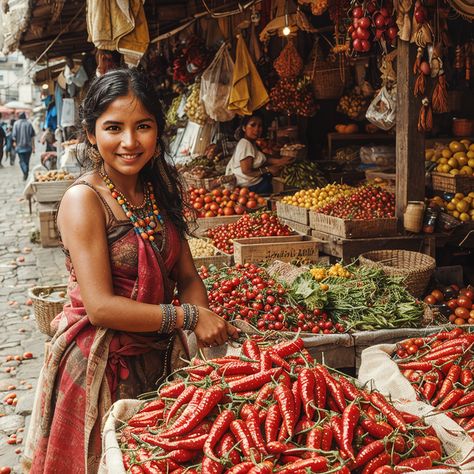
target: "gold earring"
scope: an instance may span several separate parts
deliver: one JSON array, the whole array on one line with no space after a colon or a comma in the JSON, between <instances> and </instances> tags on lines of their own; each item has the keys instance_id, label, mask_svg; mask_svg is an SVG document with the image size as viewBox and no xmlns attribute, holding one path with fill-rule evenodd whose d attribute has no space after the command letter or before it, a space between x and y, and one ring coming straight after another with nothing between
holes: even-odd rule
<instances>
[{"instance_id":1,"label":"gold earring","mask_svg":"<svg viewBox=\"0 0 474 474\"><path fill-rule=\"evenodd\" d=\"M87 150L87 155L89 160L96 165L100 163L102 159L102 158L99 151L97 147L97 145L90 145Z\"/></svg>"}]
</instances>

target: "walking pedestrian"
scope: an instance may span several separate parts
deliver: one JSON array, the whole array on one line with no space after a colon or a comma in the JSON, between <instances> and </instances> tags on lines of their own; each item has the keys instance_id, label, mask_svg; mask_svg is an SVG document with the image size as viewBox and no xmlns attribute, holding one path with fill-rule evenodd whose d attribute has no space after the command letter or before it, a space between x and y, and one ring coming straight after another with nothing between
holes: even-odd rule
<instances>
[{"instance_id":1,"label":"walking pedestrian","mask_svg":"<svg viewBox=\"0 0 474 474\"><path fill-rule=\"evenodd\" d=\"M208 309L206 290L196 270L185 235L187 231L183 210L183 198L176 170L166 162L163 143L164 117L152 85L147 76L134 69L123 69L110 72L96 79L89 89L82 107L82 121L87 137L88 156L95 168L81 177L66 191L58 211L57 221L70 275L68 290L70 302L52 324L58 328L41 374L25 450L24 466L32 473L97 473L101 455L101 421L113 402L122 398L136 398L138 394L156 389L156 383L180 365L179 354L187 354L182 328L194 331L198 342L207 346L222 344L238 333L237 329ZM172 305L175 283L181 307Z\"/></svg>"},{"instance_id":2,"label":"walking pedestrian","mask_svg":"<svg viewBox=\"0 0 474 474\"><path fill-rule=\"evenodd\" d=\"M23 180L26 181L29 173L29 165L31 154L35 152L35 141L34 143L35 132L31 123L26 117L26 114L23 112L19 114L19 119L14 123L12 133L13 144L19 157L20 167L23 173Z\"/></svg>"},{"instance_id":3,"label":"walking pedestrian","mask_svg":"<svg viewBox=\"0 0 474 474\"><path fill-rule=\"evenodd\" d=\"M3 168L2 159L3 159L4 151L4 145L6 141L6 133L4 129L2 119L1 121L2 115L0 112L0 168Z\"/></svg>"},{"instance_id":4,"label":"walking pedestrian","mask_svg":"<svg viewBox=\"0 0 474 474\"><path fill-rule=\"evenodd\" d=\"M6 159L10 161L10 165L13 166L14 164L16 152L13 144L12 131L12 127L9 125L6 130L6 136L5 147Z\"/></svg>"}]
</instances>

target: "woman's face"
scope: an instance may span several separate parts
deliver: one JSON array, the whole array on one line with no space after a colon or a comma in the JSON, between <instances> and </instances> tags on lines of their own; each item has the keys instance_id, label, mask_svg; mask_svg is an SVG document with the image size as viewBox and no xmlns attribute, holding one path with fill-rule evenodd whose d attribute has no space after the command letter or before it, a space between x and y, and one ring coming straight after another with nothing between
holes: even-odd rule
<instances>
[{"instance_id":1,"label":"woman's face","mask_svg":"<svg viewBox=\"0 0 474 474\"><path fill-rule=\"evenodd\" d=\"M245 138L250 140L254 140L258 139L261 135L263 130L263 126L261 118L256 117L252 117L249 121L243 128Z\"/></svg>"},{"instance_id":2,"label":"woman's face","mask_svg":"<svg viewBox=\"0 0 474 474\"><path fill-rule=\"evenodd\" d=\"M154 155L158 136L158 128L155 118L131 92L127 96L119 97L113 101L97 120L95 128L95 135L87 134L89 140L92 144L96 144L105 164L114 170L124 175L131 175L138 174L141 170Z\"/></svg>"}]
</instances>

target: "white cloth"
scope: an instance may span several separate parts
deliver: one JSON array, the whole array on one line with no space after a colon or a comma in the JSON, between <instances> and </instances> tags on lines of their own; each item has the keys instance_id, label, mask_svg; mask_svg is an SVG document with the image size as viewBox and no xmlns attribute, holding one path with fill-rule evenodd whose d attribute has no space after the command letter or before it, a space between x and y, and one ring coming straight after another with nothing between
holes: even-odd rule
<instances>
[{"instance_id":1,"label":"white cloth","mask_svg":"<svg viewBox=\"0 0 474 474\"><path fill-rule=\"evenodd\" d=\"M63 103L61 119L61 127L68 127L76 125L76 109L74 99L70 98L64 98Z\"/></svg>"},{"instance_id":2,"label":"white cloth","mask_svg":"<svg viewBox=\"0 0 474 474\"><path fill-rule=\"evenodd\" d=\"M260 176L252 177L245 175L242 171L240 162L246 158L253 157L253 168L256 169L262 166L266 161L266 157L264 153L258 150L254 144L243 137L238 143L233 155L226 168L226 175L234 174L236 177L236 182L237 186L252 186L258 184L262 179Z\"/></svg>"}]
</instances>

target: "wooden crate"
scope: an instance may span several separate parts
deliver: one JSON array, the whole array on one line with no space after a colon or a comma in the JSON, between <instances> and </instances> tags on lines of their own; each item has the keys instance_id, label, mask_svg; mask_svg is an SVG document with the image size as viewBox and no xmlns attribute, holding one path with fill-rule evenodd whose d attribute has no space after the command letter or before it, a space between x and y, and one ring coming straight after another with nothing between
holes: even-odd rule
<instances>
[{"instance_id":1,"label":"wooden crate","mask_svg":"<svg viewBox=\"0 0 474 474\"><path fill-rule=\"evenodd\" d=\"M59 237L57 229L55 223L55 217L57 212L56 205L38 204L38 218L40 233L40 241L42 247L54 247L59 246Z\"/></svg>"},{"instance_id":2,"label":"wooden crate","mask_svg":"<svg viewBox=\"0 0 474 474\"><path fill-rule=\"evenodd\" d=\"M319 255L319 240L311 236L299 235L291 235L293 236L262 237L243 239L236 239L233 241L234 247L234 262L237 264L254 263L278 260L289 262L299 259L304 259L313 262L317 262Z\"/></svg>"},{"instance_id":3,"label":"wooden crate","mask_svg":"<svg viewBox=\"0 0 474 474\"><path fill-rule=\"evenodd\" d=\"M280 201L276 203L277 213L278 217L287 219L305 225L309 225L308 209L300 207L287 204Z\"/></svg>"},{"instance_id":4,"label":"wooden crate","mask_svg":"<svg viewBox=\"0 0 474 474\"><path fill-rule=\"evenodd\" d=\"M205 236L208 229L216 227L223 224L227 224L235 222L241 218L241 215L233 215L231 216L220 216L204 218L200 218L196 219L196 223L197 227L194 231L198 236ZM193 223L190 224L191 229L193 229Z\"/></svg>"},{"instance_id":5,"label":"wooden crate","mask_svg":"<svg viewBox=\"0 0 474 474\"><path fill-rule=\"evenodd\" d=\"M193 258L194 263L197 269L203 266L208 267L212 265L218 268L221 268L225 266L230 266L233 262L233 256L219 251L216 255L207 257L199 257Z\"/></svg>"},{"instance_id":6,"label":"wooden crate","mask_svg":"<svg viewBox=\"0 0 474 474\"><path fill-rule=\"evenodd\" d=\"M458 175L454 176L446 173L433 172L431 173L432 179L432 186L434 190L439 191L455 193L460 193L467 194L472 191L474 191L474 177L462 175Z\"/></svg>"},{"instance_id":7,"label":"wooden crate","mask_svg":"<svg viewBox=\"0 0 474 474\"><path fill-rule=\"evenodd\" d=\"M272 185L273 193L277 194L285 192L295 192L299 189L298 188L289 186L285 183L285 180L279 177L273 177L272 180Z\"/></svg>"},{"instance_id":8,"label":"wooden crate","mask_svg":"<svg viewBox=\"0 0 474 474\"><path fill-rule=\"evenodd\" d=\"M311 229L310 227L303 224L286 219L282 218L279 219L282 223L287 225L292 229L300 234L305 235L310 235L311 233Z\"/></svg>"},{"instance_id":9,"label":"wooden crate","mask_svg":"<svg viewBox=\"0 0 474 474\"><path fill-rule=\"evenodd\" d=\"M32 182L32 187L35 194L35 198L38 203L56 202L60 201L65 192L68 188L73 182L72 180L64 180L62 181L38 182Z\"/></svg>"},{"instance_id":10,"label":"wooden crate","mask_svg":"<svg viewBox=\"0 0 474 474\"><path fill-rule=\"evenodd\" d=\"M227 187L234 188L236 183L236 179L234 175L223 175L212 178L197 178L193 177L183 174L183 179L185 182L187 187L204 188L209 191L222 186Z\"/></svg>"},{"instance_id":11,"label":"wooden crate","mask_svg":"<svg viewBox=\"0 0 474 474\"><path fill-rule=\"evenodd\" d=\"M309 225L311 229L345 238L361 238L396 235L397 231L397 218L392 218L368 219L369 220L357 219L349 220L323 214L317 212L309 211Z\"/></svg>"},{"instance_id":12,"label":"wooden crate","mask_svg":"<svg viewBox=\"0 0 474 474\"><path fill-rule=\"evenodd\" d=\"M403 250L421 251L425 250L425 245L429 245L428 239L436 239L432 236L427 236L420 234L402 235L398 235L390 237L379 237L363 239L346 239L330 234L314 230L310 234L321 241L320 250L326 254L349 263L352 259L356 258L362 253L372 250L405 249Z\"/></svg>"}]
</instances>

